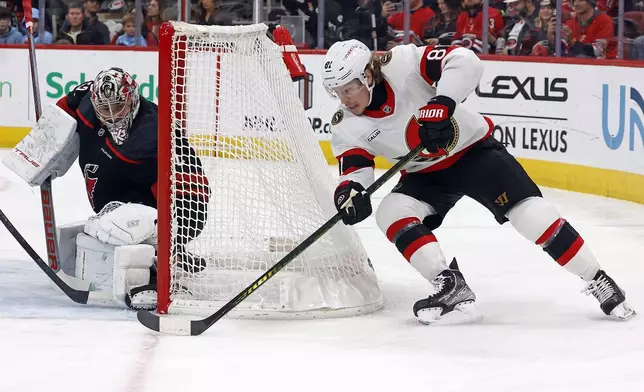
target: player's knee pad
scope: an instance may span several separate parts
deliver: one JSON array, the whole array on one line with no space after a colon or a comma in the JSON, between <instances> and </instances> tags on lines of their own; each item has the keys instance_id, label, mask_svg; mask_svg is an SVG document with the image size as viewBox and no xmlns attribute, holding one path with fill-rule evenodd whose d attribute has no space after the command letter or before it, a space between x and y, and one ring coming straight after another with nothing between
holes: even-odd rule
<instances>
[{"instance_id":1,"label":"player's knee pad","mask_svg":"<svg viewBox=\"0 0 644 392\"><path fill-rule=\"evenodd\" d=\"M378 226L385 235L392 224L397 221L404 218L415 217L419 220L423 220L427 216L435 214L434 209L428 204L407 195L399 193L390 193L383 198L376 212L375 217Z\"/></svg>"},{"instance_id":2,"label":"player's knee pad","mask_svg":"<svg viewBox=\"0 0 644 392\"><path fill-rule=\"evenodd\" d=\"M432 233L432 229L423 224L423 219L435 213L432 207L407 195L391 193L382 200L376 213L376 220L379 227L402 254L422 276L429 280L433 279L445 266L445 258L435 237Z\"/></svg>"},{"instance_id":3,"label":"player's knee pad","mask_svg":"<svg viewBox=\"0 0 644 392\"><path fill-rule=\"evenodd\" d=\"M521 202L508 213L508 218L517 231L529 240L540 246L555 260L561 265L565 265L571 258L575 256L583 244L583 240L575 229L563 218L552 204L546 200L540 197L534 197Z\"/></svg>"},{"instance_id":4,"label":"player's knee pad","mask_svg":"<svg viewBox=\"0 0 644 392\"><path fill-rule=\"evenodd\" d=\"M539 238L545 233L549 226L561 218L560 214L550 202L541 197L531 197L520 202L516 205L508 212L507 217L515 229L526 238L530 241L536 243Z\"/></svg>"}]
</instances>

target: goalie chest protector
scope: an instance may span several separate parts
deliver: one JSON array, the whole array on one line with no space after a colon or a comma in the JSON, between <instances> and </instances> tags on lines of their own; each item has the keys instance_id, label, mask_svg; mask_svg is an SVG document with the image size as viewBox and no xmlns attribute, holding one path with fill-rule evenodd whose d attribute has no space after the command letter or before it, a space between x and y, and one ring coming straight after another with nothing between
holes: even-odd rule
<instances>
[{"instance_id":1,"label":"goalie chest protector","mask_svg":"<svg viewBox=\"0 0 644 392\"><path fill-rule=\"evenodd\" d=\"M96 116L90 99L89 88L92 81L79 86L56 104L77 120L77 130L80 140L79 164L85 180L87 195L94 211L98 213L108 202L115 201L137 203L156 208L157 154L157 105L141 97L139 111L131 126L128 139L121 145L114 143L109 133Z\"/></svg>"}]
</instances>

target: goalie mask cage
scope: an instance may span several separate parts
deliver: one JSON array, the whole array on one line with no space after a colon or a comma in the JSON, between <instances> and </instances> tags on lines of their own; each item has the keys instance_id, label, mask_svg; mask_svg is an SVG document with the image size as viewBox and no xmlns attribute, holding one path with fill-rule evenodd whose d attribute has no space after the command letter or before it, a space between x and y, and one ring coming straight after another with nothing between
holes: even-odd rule
<instances>
[{"instance_id":1,"label":"goalie mask cage","mask_svg":"<svg viewBox=\"0 0 644 392\"><path fill-rule=\"evenodd\" d=\"M262 24L246 26L200 26L179 22L166 22L160 32L159 77L158 287L158 312L174 314L208 315L217 310L277 262L336 213L333 201L333 180L298 95L298 85L292 82L277 46L267 36L267 27ZM382 307L382 297L365 251L354 229L340 223L228 314L233 317L294 318L334 317L366 313ZM186 189L203 186L203 182L177 171L177 167L190 161L189 149L176 145L187 139L197 155L210 186L208 202L187 204L177 200ZM180 228L179 212L184 216L198 211L180 211L186 208L208 211L203 230L194 238L187 238ZM199 173L194 166L188 174Z\"/></svg>"}]
</instances>

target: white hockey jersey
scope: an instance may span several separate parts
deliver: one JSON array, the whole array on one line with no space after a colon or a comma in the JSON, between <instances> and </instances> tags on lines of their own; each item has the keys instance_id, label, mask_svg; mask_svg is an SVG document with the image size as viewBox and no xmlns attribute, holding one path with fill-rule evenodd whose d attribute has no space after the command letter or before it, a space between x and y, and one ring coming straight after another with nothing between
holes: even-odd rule
<instances>
[{"instance_id":1,"label":"white hockey jersey","mask_svg":"<svg viewBox=\"0 0 644 392\"><path fill-rule=\"evenodd\" d=\"M355 116L342 106L332 117L332 151L339 161L341 175L340 182L347 180L359 182L366 188L374 182L374 156L381 156L394 163L419 144L418 110L437 94L452 98L457 104L453 117L457 123L455 137L448 147L448 157L438 157L422 154L403 168L403 172L424 172L443 169L452 165L470 147L489 136L493 129L491 121L480 114L469 109L463 102L477 87L483 74L483 64L473 52L461 47L431 46L418 47L412 44L398 46L383 55L381 68L385 81L374 88L374 98L369 108L361 116ZM373 106L377 89L387 97L376 111Z\"/></svg>"}]
</instances>

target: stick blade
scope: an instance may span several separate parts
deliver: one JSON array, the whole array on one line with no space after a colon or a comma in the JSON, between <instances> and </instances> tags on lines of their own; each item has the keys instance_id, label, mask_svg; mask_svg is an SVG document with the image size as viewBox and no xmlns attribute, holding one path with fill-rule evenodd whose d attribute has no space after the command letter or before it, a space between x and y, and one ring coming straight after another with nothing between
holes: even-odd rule
<instances>
[{"instance_id":1,"label":"stick blade","mask_svg":"<svg viewBox=\"0 0 644 392\"><path fill-rule=\"evenodd\" d=\"M194 321L181 317L163 316L144 310L137 311L137 318L141 324L149 329L160 333L184 336L194 335L192 326ZM202 331L196 334L200 334Z\"/></svg>"}]
</instances>

